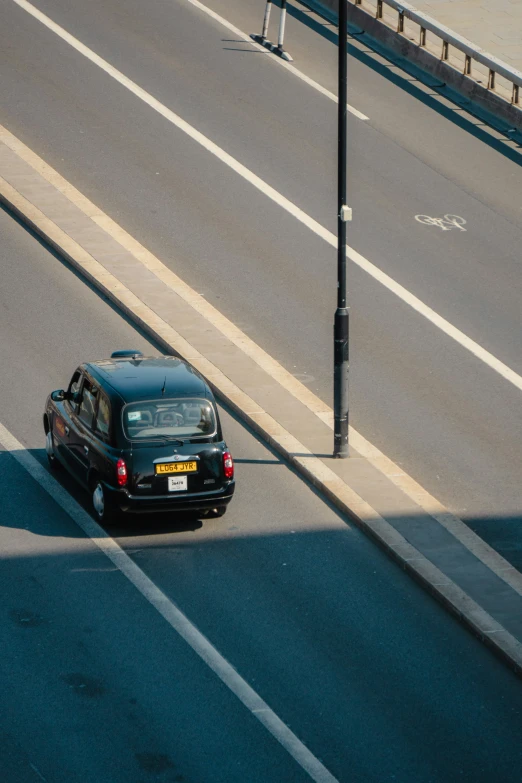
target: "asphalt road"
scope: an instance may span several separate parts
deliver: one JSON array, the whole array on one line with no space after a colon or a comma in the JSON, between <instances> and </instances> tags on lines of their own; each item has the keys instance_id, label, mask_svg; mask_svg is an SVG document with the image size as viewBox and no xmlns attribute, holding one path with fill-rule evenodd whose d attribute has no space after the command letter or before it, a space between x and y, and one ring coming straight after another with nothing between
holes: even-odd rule
<instances>
[{"instance_id":1,"label":"asphalt road","mask_svg":"<svg viewBox=\"0 0 522 783\"><path fill-rule=\"evenodd\" d=\"M3 0L0 35L3 123L320 395L331 402L331 334L336 291L334 250L9 0ZM350 62L350 102L371 117L367 123L349 115L349 201L355 212L348 239L356 249L517 372L522 372L520 315L521 175L517 152L446 101L358 45ZM517 566L522 567L520 472L522 457L520 392L351 263L348 268L352 317L351 417L354 425ZM38 5L55 20L331 230L335 232L335 104L279 66L270 55L259 53L184 0L105 1L49 0ZM335 43L328 28L316 28L304 14L292 8L286 37L298 66L335 90ZM260 27L260 2L220 0L213 7L249 32ZM450 213L464 217L467 231L445 231L416 222L416 213L438 217Z\"/></svg>"},{"instance_id":2,"label":"asphalt road","mask_svg":"<svg viewBox=\"0 0 522 783\"><path fill-rule=\"evenodd\" d=\"M357 530L350 526L232 416L222 410L223 425L237 465L238 489L226 517L201 524L182 520L128 522L113 533L124 550L204 634L341 783L393 780L489 782L518 780L522 755L522 686L514 676ZM0 777L3 783L71 782L138 783L151 780L184 783L308 781L304 772L61 509L11 457L0 451L0 587L3 597L0 619ZM2 284L0 288L0 420L37 459L45 463L41 417L47 392L64 386L78 363L126 346L156 352L155 347L3 210L0 214ZM83 504L88 500L65 475L60 481Z\"/></svg>"}]
</instances>

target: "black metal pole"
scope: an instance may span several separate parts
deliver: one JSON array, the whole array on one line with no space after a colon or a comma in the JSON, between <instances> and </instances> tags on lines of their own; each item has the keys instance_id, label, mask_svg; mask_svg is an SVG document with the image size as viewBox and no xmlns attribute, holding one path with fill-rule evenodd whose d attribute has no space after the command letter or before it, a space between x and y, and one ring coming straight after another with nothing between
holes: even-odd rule
<instances>
[{"instance_id":1,"label":"black metal pole","mask_svg":"<svg viewBox=\"0 0 522 783\"><path fill-rule=\"evenodd\" d=\"M347 162L347 0L339 0L338 74L338 254L337 258L338 272L337 306L334 323L334 457L344 458L349 456L348 432L349 416L349 310L347 306L346 273L346 223L349 218L350 211L346 204L347 186L346 178Z\"/></svg>"}]
</instances>

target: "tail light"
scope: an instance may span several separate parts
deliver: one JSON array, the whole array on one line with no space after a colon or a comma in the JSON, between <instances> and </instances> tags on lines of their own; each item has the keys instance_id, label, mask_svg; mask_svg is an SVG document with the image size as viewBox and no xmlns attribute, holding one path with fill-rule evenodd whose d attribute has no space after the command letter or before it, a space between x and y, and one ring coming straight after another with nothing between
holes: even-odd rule
<instances>
[{"instance_id":1,"label":"tail light","mask_svg":"<svg viewBox=\"0 0 522 783\"><path fill-rule=\"evenodd\" d=\"M234 477L234 465L232 457L229 451L225 451L223 454L223 463L224 473L225 479L230 480Z\"/></svg>"},{"instance_id":2,"label":"tail light","mask_svg":"<svg viewBox=\"0 0 522 783\"><path fill-rule=\"evenodd\" d=\"M120 458L117 462L116 470L117 474L117 481L119 486L123 487L127 484L128 478L127 468L126 464L124 460Z\"/></svg>"}]
</instances>

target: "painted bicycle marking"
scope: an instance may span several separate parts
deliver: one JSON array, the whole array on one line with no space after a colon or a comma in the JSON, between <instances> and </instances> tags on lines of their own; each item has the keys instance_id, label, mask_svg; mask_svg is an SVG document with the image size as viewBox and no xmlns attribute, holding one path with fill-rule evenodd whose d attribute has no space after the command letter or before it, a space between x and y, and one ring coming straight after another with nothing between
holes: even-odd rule
<instances>
[{"instance_id":1,"label":"painted bicycle marking","mask_svg":"<svg viewBox=\"0 0 522 783\"><path fill-rule=\"evenodd\" d=\"M435 218L425 215L416 215L415 219L419 222L425 225L435 225L445 231L451 230L453 228L457 228L462 231L468 230L463 225L467 223L465 219L456 215L447 214L442 218Z\"/></svg>"}]
</instances>

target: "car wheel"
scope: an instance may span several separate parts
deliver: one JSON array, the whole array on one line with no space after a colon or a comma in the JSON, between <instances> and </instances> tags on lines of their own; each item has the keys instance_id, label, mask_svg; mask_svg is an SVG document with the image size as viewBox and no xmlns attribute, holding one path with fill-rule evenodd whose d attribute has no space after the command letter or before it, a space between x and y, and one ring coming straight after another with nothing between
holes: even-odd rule
<instances>
[{"instance_id":1,"label":"car wheel","mask_svg":"<svg viewBox=\"0 0 522 783\"><path fill-rule=\"evenodd\" d=\"M60 464L55 454L53 438L51 429L47 432L46 439L45 448L49 466L53 471L59 469Z\"/></svg>"},{"instance_id":2,"label":"car wheel","mask_svg":"<svg viewBox=\"0 0 522 783\"><path fill-rule=\"evenodd\" d=\"M220 506L209 511L207 516L210 518L218 518L222 517L226 513L227 507L228 506Z\"/></svg>"},{"instance_id":3,"label":"car wheel","mask_svg":"<svg viewBox=\"0 0 522 783\"><path fill-rule=\"evenodd\" d=\"M116 515L115 510L109 503L103 483L96 478L92 484L92 506L97 520L101 523L110 523L114 520Z\"/></svg>"}]
</instances>

